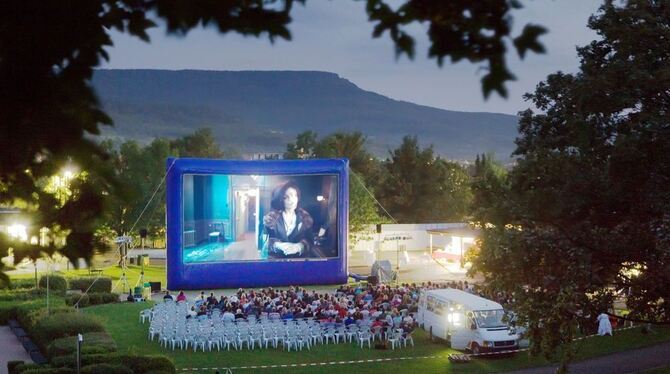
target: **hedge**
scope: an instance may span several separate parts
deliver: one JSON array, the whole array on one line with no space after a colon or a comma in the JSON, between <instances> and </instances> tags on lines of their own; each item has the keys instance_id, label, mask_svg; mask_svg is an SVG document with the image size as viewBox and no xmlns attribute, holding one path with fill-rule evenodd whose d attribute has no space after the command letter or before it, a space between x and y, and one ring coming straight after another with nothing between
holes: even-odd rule
<instances>
[{"instance_id":1,"label":"hedge","mask_svg":"<svg viewBox=\"0 0 670 374\"><path fill-rule=\"evenodd\" d=\"M45 367L41 367L39 368L31 369L20 372L20 374L72 374L76 371L70 368L57 368Z\"/></svg>"},{"instance_id":2,"label":"hedge","mask_svg":"<svg viewBox=\"0 0 670 374\"><path fill-rule=\"evenodd\" d=\"M102 363L98 364L95 364L82 367L81 372L83 374L133 374L133 371L126 366L119 364L115 364Z\"/></svg>"},{"instance_id":3,"label":"hedge","mask_svg":"<svg viewBox=\"0 0 670 374\"><path fill-rule=\"evenodd\" d=\"M70 279L69 284L69 289L75 290L79 290L86 293L87 289L89 293L107 293L111 292L112 288L112 279L107 277L94 278L91 277L87 278L78 278Z\"/></svg>"},{"instance_id":4,"label":"hedge","mask_svg":"<svg viewBox=\"0 0 670 374\"><path fill-rule=\"evenodd\" d=\"M52 315L41 320L37 323L32 333L33 338L39 346L45 347L55 339L71 336L75 336L79 333L96 332L105 332L104 328L98 319L93 316L81 313L66 313Z\"/></svg>"},{"instance_id":5,"label":"hedge","mask_svg":"<svg viewBox=\"0 0 670 374\"><path fill-rule=\"evenodd\" d=\"M58 315L75 312L73 308L64 306L51 306L47 314L46 302L45 298L21 304L16 309L16 317L22 328L32 335L37 324L39 322L49 315Z\"/></svg>"},{"instance_id":6,"label":"hedge","mask_svg":"<svg viewBox=\"0 0 670 374\"><path fill-rule=\"evenodd\" d=\"M119 301L119 295L115 293L105 292L94 292L96 293L80 294L74 294L66 296L65 300L65 304L73 306L78 303L78 307L86 307L92 305L105 304L117 302Z\"/></svg>"},{"instance_id":7,"label":"hedge","mask_svg":"<svg viewBox=\"0 0 670 374\"><path fill-rule=\"evenodd\" d=\"M114 352L116 352L117 348L116 344L109 334L103 332L83 333L83 342L81 346L82 355L91 354L104 354ZM72 337L59 338L50 343L47 348L47 355L52 358L59 356L70 355L76 352L76 336L70 336Z\"/></svg>"},{"instance_id":8,"label":"hedge","mask_svg":"<svg viewBox=\"0 0 670 374\"><path fill-rule=\"evenodd\" d=\"M15 290L20 289L28 289L35 288L36 284L34 279L14 279L12 280L11 281L11 289Z\"/></svg>"},{"instance_id":9,"label":"hedge","mask_svg":"<svg viewBox=\"0 0 670 374\"><path fill-rule=\"evenodd\" d=\"M46 295L46 289L37 289L33 288L28 290L0 290L0 301L15 301L19 300L24 301L42 297Z\"/></svg>"},{"instance_id":10,"label":"hedge","mask_svg":"<svg viewBox=\"0 0 670 374\"><path fill-rule=\"evenodd\" d=\"M143 374L153 372L176 373L176 369L171 360L164 356L135 356L125 355L119 357L122 363L130 368L134 373Z\"/></svg>"},{"instance_id":11,"label":"hedge","mask_svg":"<svg viewBox=\"0 0 670 374\"><path fill-rule=\"evenodd\" d=\"M67 281L65 277L58 275L51 275L45 276L40 277L38 283L40 288L47 288L47 277L49 281L49 289L52 291L61 291L64 293L68 288Z\"/></svg>"},{"instance_id":12,"label":"hedge","mask_svg":"<svg viewBox=\"0 0 670 374\"><path fill-rule=\"evenodd\" d=\"M98 364L121 364L129 368L133 373L140 374L146 374L152 372L169 373L176 374L176 369L173 363L165 356L146 356L120 355L116 353L108 354L92 354L88 355L84 354L80 357L82 366L86 366ZM50 363L56 367L76 367L76 359L75 355L55 357Z\"/></svg>"},{"instance_id":13,"label":"hedge","mask_svg":"<svg viewBox=\"0 0 670 374\"><path fill-rule=\"evenodd\" d=\"M21 308L21 312L25 313L25 310L30 309L38 309L41 307L46 307L46 301L44 300L18 301L14 300L12 301L0 301L0 325L6 325L10 319L17 319L18 321L19 308Z\"/></svg>"},{"instance_id":14,"label":"hedge","mask_svg":"<svg viewBox=\"0 0 670 374\"><path fill-rule=\"evenodd\" d=\"M23 363L23 364L16 365L14 369L17 374L26 372L26 371L30 370L41 369L45 368L45 366L32 363Z\"/></svg>"},{"instance_id":15,"label":"hedge","mask_svg":"<svg viewBox=\"0 0 670 374\"><path fill-rule=\"evenodd\" d=\"M24 361L8 361L7 364L7 368L8 374L15 374L17 373L16 368L19 365L24 364Z\"/></svg>"}]
</instances>

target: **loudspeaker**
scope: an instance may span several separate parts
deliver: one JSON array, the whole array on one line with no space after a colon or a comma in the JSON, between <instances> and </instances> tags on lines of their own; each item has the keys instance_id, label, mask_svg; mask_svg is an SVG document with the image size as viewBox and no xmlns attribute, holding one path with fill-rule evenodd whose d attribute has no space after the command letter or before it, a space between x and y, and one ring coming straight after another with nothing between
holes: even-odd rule
<instances>
[{"instance_id":1,"label":"loudspeaker","mask_svg":"<svg viewBox=\"0 0 670 374\"><path fill-rule=\"evenodd\" d=\"M379 280L377 276L374 276L372 275L367 278L367 282L372 285L377 285L379 282Z\"/></svg>"},{"instance_id":2,"label":"loudspeaker","mask_svg":"<svg viewBox=\"0 0 670 374\"><path fill-rule=\"evenodd\" d=\"M161 289L161 282L148 282L150 283L151 291L154 292L159 292Z\"/></svg>"},{"instance_id":3,"label":"loudspeaker","mask_svg":"<svg viewBox=\"0 0 670 374\"><path fill-rule=\"evenodd\" d=\"M146 228L144 228L139 230L140 237L143 239L147 238L147 236L148 232Z\"/></svg>"},{"instance_id":4,"label":"loudspeaker","mask_svg":"<svg viewBox=\"0 0 670 374\"><path fill-rule=\"evenodd\" d=\"M382 232L382 224L376 224L376 231L378 234Z\"/></svg>"}]
</instances>

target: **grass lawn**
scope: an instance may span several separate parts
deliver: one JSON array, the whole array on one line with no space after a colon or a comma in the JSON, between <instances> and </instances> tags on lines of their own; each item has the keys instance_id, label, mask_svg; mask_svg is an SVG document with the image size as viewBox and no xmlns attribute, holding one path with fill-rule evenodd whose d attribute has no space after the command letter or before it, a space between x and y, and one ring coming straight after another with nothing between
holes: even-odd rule
<instances>
[{"instance_id":1,"label":"grass lawn","mask_svg":"<svg viewBox=\"0 0 670 374\"><path fill-rule=\"evenodd\" d=\"M166 283L166 270L165 266L146 266L144 269L144 282L160 282L164 287ZM133 287L138 280L142 269L140 266L130 265L127 268L126 276L130 285ZM117 266L112 266L103 268L102 276L112 278L113 282L119 280L123 272L123 269ZM58 272L58 274L64 275L66 277L85 277L96 276L94 275L90 275L88 269L71 269ZM34 279L34 273L25 273L21 274L12 274L9 276L13 279ZM38 275L41 276L45 274L41 271Z\"/></svg>"},{"instance_id":2,"label":"grass lawn","mask_svg":"<svg viewBox=\"0 0 670 374\"><path fill-rule=\"evenodd\" d=\"M120 352L142 354L162 354L171 357L178 369L193 368L217 368L259 365L271 365L294 364L393 358L397 360L370 363L266 369L262 372L277 372L289 370L293 373L331 373L353 370L358 373L398 372L437 373L451 372L464 373L497 372L549 364L544 358L531 357L526 353L519 353L511 357L480 359L476 359L468 364L450 364L446 356L456 352L443 344L431 343L420 328L414 335L416 346L393 350L361 349L352 344L320 345L313 347L311 351L285 352L280 349L228 351L214 352L197 352L177 350L173 351L160 347L157 341L151 342L147 339L148 323L142 325L138 319L139 311L151 306L147 303L130 304L122 303L95 306L82 309L87 313L98 315L118 345ZM639 328L619 332L613 337L596 337L578 342L578 359L582 359L655 344L659 342L670 340L670 328L658 328L654 334L642 335ZM437 358L399 359L403 357L419 357L421 356L441 356Z\"/></svg>"}]
</instances>

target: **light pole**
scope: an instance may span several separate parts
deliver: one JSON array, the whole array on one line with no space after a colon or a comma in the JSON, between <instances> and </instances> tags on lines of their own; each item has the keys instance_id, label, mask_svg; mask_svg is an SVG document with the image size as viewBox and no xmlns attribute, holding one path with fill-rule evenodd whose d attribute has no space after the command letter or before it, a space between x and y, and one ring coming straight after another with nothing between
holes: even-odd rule
<instances>
[{"instance_id":1,"label":"light pole","mask_svg":"<svg viewBox=\"0 0 670 374\"><path fill-rule=\"evenodd\" d=\"M77 334L77 339L76 356L77 361L76 368L76 374L80 374L81 364L81 344L83 341L83 335L81 334Z\"/></svg>"}]
</instances>

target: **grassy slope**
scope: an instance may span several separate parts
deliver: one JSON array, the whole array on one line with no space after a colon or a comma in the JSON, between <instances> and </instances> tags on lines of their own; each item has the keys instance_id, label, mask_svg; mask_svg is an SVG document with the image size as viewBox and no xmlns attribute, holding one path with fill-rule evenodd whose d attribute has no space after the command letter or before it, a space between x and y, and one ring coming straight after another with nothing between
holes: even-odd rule
<instances>
[{"instance_id":1,"label":"grassy slope","mask_svg":"<svg viewBox=\"0 0 670 374\"><path fill-rule=\"evenodd\" d=\"M450 364L446 356L454 351L441 344L434 344L429 342L422 330L417 330L415 337L416 346L392 351L361 349L349 344L327 345L318 345L310 351L305 350L298 353L290 353L272 349L259 351L201 352L170 351L159 346L157 342L149 342L147 338L148 324L141 325L138 320L139 311L150 306L145 302L138 304L117 304L96 306L84 309L88 313L92 313L99 316L116 342L121 352L144 354L160 354L167 355L173 359L178 369L189 368L236 367L240 366L288 364L350 360L428 356L442 356L437 359L423 359L388 361L379 363L366 363L298 368L290 368L291 373L331 373L354 370L358 373L374 373L386 371L393 371L429 373L444 373L446 368L450 372L465 373L496 372L549 364L546 360L523 353L518 354L510 358L478 359L469 364ZM670 341L670 328L660 329L658 333L651 335L642 335L638 329L619 332L613 337L596 337L578 343L578 358L582 359L624 350L651 345L663 341ZM283 369L267 369L263 372L274 372L287 371Z\"/></svg>"}]
</instances>

